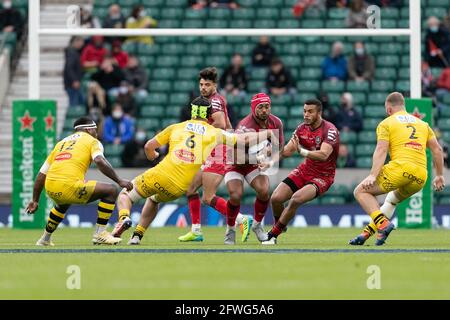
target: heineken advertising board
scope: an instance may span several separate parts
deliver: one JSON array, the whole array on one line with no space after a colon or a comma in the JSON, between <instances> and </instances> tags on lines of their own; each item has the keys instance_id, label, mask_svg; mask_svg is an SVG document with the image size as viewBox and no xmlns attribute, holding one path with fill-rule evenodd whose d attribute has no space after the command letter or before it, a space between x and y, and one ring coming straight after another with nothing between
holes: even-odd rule
<instances>
[{"instance_id":1,"label":"heineken advertising board","mask_svg":"<svg viewBox=\"0 0 450 320\"><path fill-rule=\"evenodd\" d=\"M27 204L32 200L34 181L39 171L47 156L52 150L56 142L56 102L48 100L22 100L13 102L13 114L12 118L13 138L12 149L13 147L13 173L12 177L13 181L12 207L13 223L13 228L42 228L45 226L46 216L52 206L52 202L43 191L41 195L38 210L33 214L27 214L26 211Z\"/></svg>"}]
</instances>

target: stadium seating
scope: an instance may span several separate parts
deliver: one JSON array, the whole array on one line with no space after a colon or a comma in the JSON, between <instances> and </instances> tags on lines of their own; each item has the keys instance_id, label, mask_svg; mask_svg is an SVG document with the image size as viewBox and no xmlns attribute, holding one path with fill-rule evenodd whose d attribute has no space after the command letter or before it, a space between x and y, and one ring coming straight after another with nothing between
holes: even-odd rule
<instances>
[{"instance_id":1,"label":"stadium seating","mask_svg":"<svg viewBox=\"0 0 450 320\"><path fill-rule=\"evenodd\" d=\"M321 90L328 94L331 105L337 105L343 92L351 92L357 109L362 115L365 123L361 133L341 132L341 142L348 144L356 159L357 168L370 168L371 156L376 141L375 128L385 115L384 102L387 93L396 90L409 94L409 54L408 37L311 37L275 37L270 40L278 54L295 79L297 92L294 96L273 97L273 112L283 120L286 134L291 134L301 120L301 106L304 100L316 96ZM180 108L188 102L190 92L197 88L197 73L200 68L213 65L222 71L229 65L233 53L241 53L246 65L250 65L252 52L258 37L194 37L156 37L153 46L124 44L124 49L139 56L140 61L149 71L149 94L139 107L137 126L153 132L176 120ZM224 9L194 10L188 8L188 1L180 0L169 1L154 0L144 3L161 28L278 28L344 28L348 10L335 8L324 12L313 9L307 10L300 20L292 15L293 0L239 0L240 8L233 10ZM347 55L351 52L353 41L363 40L367 49L375 58L376 70L374 81L357 81L335 82L321 80L321 63L330 50L332 43L337 40L342 41ZM227 96L228 103L232 105L237 117L248 115L248 102L252 94L265 88L267 68L247 68L249 78L248 93L245 97ZM390 7L382 9L382 28L408 27L409 9L405 0L402 8ZM423 21L432 14L443 16L448 6L448 0L422 0L424 12ZM109 5L117 2L128 11L141 0L96 0L94 6L94 12L101 17L106 13ZM444 139L450 139L450 112L442 110L438 123ZM349 201L343 195L329 191L330 197L316 200L331 204ZM81 106L69 110L64 128L69 128L72 120L84 111ZM293 168L301 159L294 157L283 161L283 168ZM450 104L450 96L445 96L440 103ZM432 68L434 77L440 75L441 69ZM106 149L112 156L114 150Z\"/></svg>"}]
</instances>

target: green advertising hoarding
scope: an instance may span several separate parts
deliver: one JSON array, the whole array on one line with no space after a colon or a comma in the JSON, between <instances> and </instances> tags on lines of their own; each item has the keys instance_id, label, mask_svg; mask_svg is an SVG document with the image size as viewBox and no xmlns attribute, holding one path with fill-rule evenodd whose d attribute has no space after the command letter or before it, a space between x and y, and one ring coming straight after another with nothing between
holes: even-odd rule
<instances>
[{"instance_id":1,"label":"green advertising hoarding","mask_svg":"<svg viewBox=\"0 0 450 320\"><path fill-rule=\"evenodd\" d=\"M431 153L429 149L427 149L427 164L428 178L423 189L398 205L396 211L398 218L398 224L400 228L431 228L432 224L433 208L433 197L431 184L433 177L433 170ZM431 99L406 99L406 108L408 112L428 123L433 128L432 103Z\"/></svg>"},{"instance_id":2,"label":"green advertising hoarding","mask_svg":"<svg viewBox=\"0 0 450 320\"><path fill-rule=\"evenodd\" d=\"M13 161L13 185L12 204L13 228L29 229L36 228L42 228L45 226L46 216L53 205L51 201L44 193L40 196L39 209L32 215L26 213L26 209L28 202L32 200L34 181L39 171L47 156L52 150L56 141L56 102L48 100L21 100L13 102L13 114L12 118L13 138L12 147Z\"/></svg>"}]
</instances>

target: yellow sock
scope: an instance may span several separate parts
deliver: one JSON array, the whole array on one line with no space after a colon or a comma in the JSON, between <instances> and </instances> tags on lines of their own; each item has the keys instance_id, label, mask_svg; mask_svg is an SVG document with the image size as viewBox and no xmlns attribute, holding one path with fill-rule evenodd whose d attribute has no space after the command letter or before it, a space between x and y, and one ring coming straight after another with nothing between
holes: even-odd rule
<instances>
[{"instance_id":1,"label":"yellow sock","mask_svg":"<svg viewBox=\"0 0 450 320\"><path fill-rule=\"evenodd\" d=\"M381 210L377 210L370 214L370 216L376 226L377 230L385 221L388 221L387 217L381 213Z\"/></svg>"},{"instance_id":2,"label":"yellow sock","mask_svg":"<svg viewBox=\"0 0 450 320\"><path fill-rule=\"evenodd\" d=\"M373 235L377 230L377 229L376 225L372 222L371 221L368 225L367 224L363 230L363 232L368 233L366 234Z\"/></svg>"},{"instance_id":3,"label":"yellow sock","mask_svg":"<svg viewBox=\"0 0 450 320\"><path fill-rule=\"evenodd\" d=\"M130 210L126 209L123 209L119 210L119 221L121 221L125 218L130 216Z\"/></svg>"},{"instance_id":4,"label":"yellow sock","mask_svg":"<svg viewBox=\"0 0 450 320\"><path fill-rule=\"evenodd\" d=\"M135 232L134 230L133 236L137 235L141 240L146 230L146 228L145 228L139 224L136 227Z\"/></svg>"},{"instance_id":5,"label":"yellow sock","mask_svg":"<svg viewBox=\"0 0 450 320\"><path fill-rule=\"evenodd\" d=\"M114 209L115 205L114 203L110 203L104 200L101 200L98 205L97 212L98 213L97 222L98 225L105 225L108 223L109 219L111 216Z\"/></svg>"}]
</instances>

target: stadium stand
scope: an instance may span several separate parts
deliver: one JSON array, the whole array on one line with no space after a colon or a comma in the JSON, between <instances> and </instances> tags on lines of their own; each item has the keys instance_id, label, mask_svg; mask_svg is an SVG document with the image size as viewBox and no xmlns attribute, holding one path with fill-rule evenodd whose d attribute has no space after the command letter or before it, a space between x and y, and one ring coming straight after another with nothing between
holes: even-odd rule
<instances>
[{"instance_id":1,"label":"stadium stand","mask_svg":"<svg viewBox=\"0 0 450 320\"><path fill-rule=\"evenodd\" d=\"M371 164L371 155L376 141L374 129L384 114L382 106L387 93L395 89L409 95L409 41L407 37L299 37L274 37L269 40L276 52L291 73L296 83L296 94L273 97L273 113L281 118L285 125L285 134L288 138L301 120L301 105L306 98L319 96L321 91L327 92L330 105L337 111L343 91L352 93L355 107L361 114L364 120L363 132L341 132L341 142L348 144L358 168L368 168ZM197 73L201 68L212 65L218 67L220 76L235 52L241 54L248 73L248 90L245 96L226 96L238 119L248 113L248 105L251 95L265 87L267 68L251 68L251 52L258 42L258 37L154 37L154 44L125 42L121 48L129 54L138 56L141 65L145 67L149 76L148 95L137 102L136 126L145 129L150 134L173 122L179 121L181 108L188 102L192 91L197 91ZM148 15L157 21L159 28L253 28L344 28L348 9L332 8L326 10L306 10L300 19L293 16L291 7L297 2L293 0L240 0L238 9L209 8L198 10L191 9L186 0L167 1L159 0L140 1L136 0L95 0L93 4L92 14L103 21L111 4L119 4L126 19L135 5L142 3ZM332 83L321 79L321 63L337 39L344 44L344 54L349 58L355 41L363 41L367 50L375 59L375 78L371 81L347 81ZM407 27L409 20L408 1L403 1L403 7L382 7L382 28ZM448 94L436 99L436 120L444 142L450 139L450 99ZM423 0L423 38L425 38L426 19L432 15L442 18L449 11L445 1L433 0ZM345 195L351 194L346 186L337 185L325 198L316 200L328 203L343 203L353 200ZM85 105L67 108L67 114L60 136L67 135L75 118L86 113ZM106 154L115 166L121 166L120 147L107 146ZM297 165L301 158L294 157L283 161L282 166L288 169ZM450 194L441 194L439 200L450 204ZM84 75L81 86L86 89L89 79L89 75ZM436 79L443 69L432 68L431 72ZM21 11L26 10L26 0L15 1L20 4Z\"/></svg>"}]
</instances>

